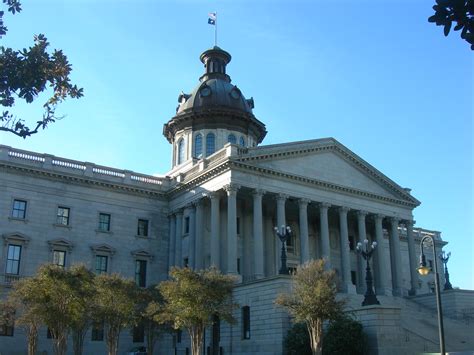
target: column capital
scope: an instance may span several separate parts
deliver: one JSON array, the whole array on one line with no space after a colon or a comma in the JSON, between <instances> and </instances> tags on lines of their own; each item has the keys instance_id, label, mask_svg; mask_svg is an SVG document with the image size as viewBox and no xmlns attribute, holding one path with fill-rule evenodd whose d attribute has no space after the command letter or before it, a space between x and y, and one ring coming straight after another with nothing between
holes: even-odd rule
<instances>
[{"instance_id":1,"label":"column capital","mask_svg":"<svg viewBox=\"0 0 474 355\"><path fill-rule=\"evenodd\" d=\"M196 208L199 206L202 206L204 202L204 199L202 198L198 198L194 200L190 203Z\"/></svg>"},{"instance_id":2,"label":"column capital","mask_svg":"<svg viewBox=\"0 0 474 355\"><path fill-rule=\"evenodd\" d=\"M240 188L240 185L232 183L230 184L226 184L228 185L223 186L223 188L226 192L228 196L235 195Z\"/></svg>"},{"instance_id":3,"label":"column capital","mask_svg":"<svg viewBox=\"0 0 474 355\"><path fill-rule=\"evenodd\" d=\"M364 210L358 210L357 212L357 216L360 218L365 217L368 215L368 212Z\"/></svg>"},{"instance_id":4,"label":"column capital","mask_svg":"<svg viewBox=\"0 0 474 355\"><path fill-rule=\"evenodd\" d=\"M400 221L400 218L398 217L390 217L391 224L392 223L396 224L398 225Z\"/></svg>"},{"instance_id":5,"label":"column capital","mask_svg":"<svg viewBox=\"0 0 474 355\"><path fill-rule=\"evenodd\" d=\"M407 228L409 227L413 228L414 222L415 224L414 220L404 220L404 223Z\"/></svg>"},{"instance_id":6,"label":"column capital","mask_svg":"<svg viewBox=\"0 0 474 355\"><path fill-rule=\"evenodd\" d=\"M175 210L172 212L172 213L176 215L182 215L184 211L184 208L179 208Z\"/></svg>"},{"instance_id":7,"label":"column capital","mask_svg":"<svg viewBox=\"0 0 474 355\"><path fill-rule=\"evenodd\" d=\"M255 197L256 196L263 196L266 192L265 190L261 189L257 189L259 188L255 189L252 191L252 195Z\"/></svg>"},{"instance_id":8,"label":"column capital","mask_svg":"<svg viewBox=\"0 0 474 355\"><path fill-rule=\"evenodd\" d=\"M289 197L289 195L281 193L280 193L278 194L277 194L275 198L276 198L277 201L286 201Z\"/></svg>"},{"instance_id":9,"label":"column capital","mask_svg":"<svg viewBox=\"0 0 474 355\"><path fill-rule=\"evenodd\" d=\"M374 214L373 217L375 221L383 221L383 220L386 216L382 214Z\"/></svg>"},{"instance_id":10,"label":"column capital","mask_svg":"<svg viewBox=\"0 0 474 355\"><path fill-rule=\"evenodd\" d=\"M305 198L301 198L297 200L299 201L298 202L299 206L301 206L305 207L312 201L309 199Z\"/></svg>"},{"instance_id":11,"label":"column capital","mask_svg":"<svg viewBox=\"0 0 474 355\"><path fill-rule=\"evenodd\" d=\"M219 199L221 196L221 194L219 190L215 191L212 191L207 193L207 196L212 200Z\"/></svg>"},{"instance_id":12,"label":"column capital","mask_svg":"<svg viewBox=\"0 0 474 355\"><path fill-rule=\"evenodd\" d=\"M326 202L322 202L318 204L319 208L321 209L325 209L327 210L330 206L331 208L331 204Z\"/></svg>"},{"instance_id":13,"label":"column capital","mask_svg":"<svg viewBox=\"0 0 474 355\"><path fill-rule=\"evenodd\" d=\"M350 208L345 206L342 206L337 209L339 213L346 213L350 211Z\"/></svg>"}]
</instances>

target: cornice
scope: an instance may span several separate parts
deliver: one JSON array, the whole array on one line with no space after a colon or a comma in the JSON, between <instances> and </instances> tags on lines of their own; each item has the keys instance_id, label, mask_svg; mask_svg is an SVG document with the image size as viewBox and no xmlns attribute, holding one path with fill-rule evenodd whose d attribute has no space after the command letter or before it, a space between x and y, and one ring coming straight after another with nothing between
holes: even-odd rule
<instances>
[{"instance_id":1,"label":"cornice","mask_svg":"<svg viewBox=\"0 0 474 355\"><path fill-rule=\"evenodd\" d=\"M35 168L30 166L26 166L12 163L7 163L0 161L0 169L7 170L11 170L25 174L36 176L40 176L49 179L65 182L72 182L84 186L95 186L100 188L128 193L143 196L143 195L148 196L162 198L166 198L166 192L159 192L151 190L128 185L110 182L97 179L89 178L85 176L72 175L65 173L49 170Z\"/></svg>"}]
</instances>

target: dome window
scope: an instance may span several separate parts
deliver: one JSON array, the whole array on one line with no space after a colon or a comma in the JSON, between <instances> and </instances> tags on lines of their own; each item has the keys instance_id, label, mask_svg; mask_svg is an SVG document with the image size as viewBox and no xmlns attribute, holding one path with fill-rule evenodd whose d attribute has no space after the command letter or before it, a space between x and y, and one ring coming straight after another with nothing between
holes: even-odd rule
<instances>
[{"instance_id":1,"label":"dome window","mask_svg":"<svg viewBox=\"0 0 474 355\"><path fill-rule=\"evenodd\" d=\"M239 142L240 146L245 147L245 139L242 135L239 140Z\"/></svg>"},{"instance_id":2,"label":"dome window","mask_svg":"<svg viewBox=\"0 0 474 355\"><path fill-rule=\"evenodd\" d=\"M233 99L239 99L241 97L241 93L239 89L236 87L235 87L231 90L230 94Z\"/></svg>"},{"instance_id":3,"label":"dome window","mask_svg":"<svg viewBox=\"0 0 474 355\"><path fill-rule=\"evenodd\" d=\"M215 137L214 133L208 133L206 137L206 156L208 156L212 155L215 151Z\"/></svg>"},{"instance_id":4,"label":"dome window","mask_svg":"<svg viewBox=\"0 0 474 355\"><path fill-rule=\"evenodd\" d=\"M184 140L182 137L178 142L178 159L177 163L178 165L183 163L185 158L185 152L184 148L185 148Z\"/></svg>"},{"instance_id":5,"label":"dome window","mask_svg":"<svg viewBox=\"0 0 474 355\"><path fill-rule=\"evenodd\" d=\"M200 90L200 96L203 97L207 97L211 95L211 88L208 86L207 85L203 86Z\"/></svg>"},{"instance_id":6,"label":"dome window","mask_svg":"<svg viewBox=\"0 0 474 355\"><path fill-rule=\"evenodd\" d=\"M202 134L198 134L195 136L194 145L194 157L199 158L203 157L202 156Z\"/></svg>"},{"instance_id":7,"label":"dome window","mask_svg":"<svg viewBox=\"0 0 474 355\"><path fill-rule=\"evenodd\" d=\"M232 144L237 144L237 140L235 135L233 134L229 134L228 137L228 142Z\"/></svg>"}]
</instances>

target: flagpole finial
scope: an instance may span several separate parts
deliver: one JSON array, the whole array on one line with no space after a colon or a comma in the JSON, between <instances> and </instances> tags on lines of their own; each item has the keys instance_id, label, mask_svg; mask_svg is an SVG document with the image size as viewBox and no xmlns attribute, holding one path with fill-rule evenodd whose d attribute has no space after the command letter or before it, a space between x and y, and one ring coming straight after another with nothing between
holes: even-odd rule
<instances>
[{"instance_id":1,"label":"flagpole finial","mask_svg":"<svg viewBox=\"0 0 474 355\"><path fill-rule=\"evenodd\" d=\"M210 12L208 15L208 24L212 25L214 26L215 38L215 46L217 46L217 13L215 10L214 12Z\"/></svg>"}]
</instances>

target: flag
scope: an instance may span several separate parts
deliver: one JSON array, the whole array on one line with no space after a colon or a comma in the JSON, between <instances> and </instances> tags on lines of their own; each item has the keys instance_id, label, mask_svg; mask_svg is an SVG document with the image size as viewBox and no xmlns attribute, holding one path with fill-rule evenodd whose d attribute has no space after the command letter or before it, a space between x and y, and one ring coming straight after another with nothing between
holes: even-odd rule
<instances>
[{"instance_id":1,"label":"flag","mask_svg":"<svg viewBox=\"0 0 474 355\"><path fill-rule=\"evenodd\" d=\"M208 14L209 18L208 16L208 24L213 25L217 24L216 23L216 13L214 12L212 12Z\"/></svg>"}]
</instances>

